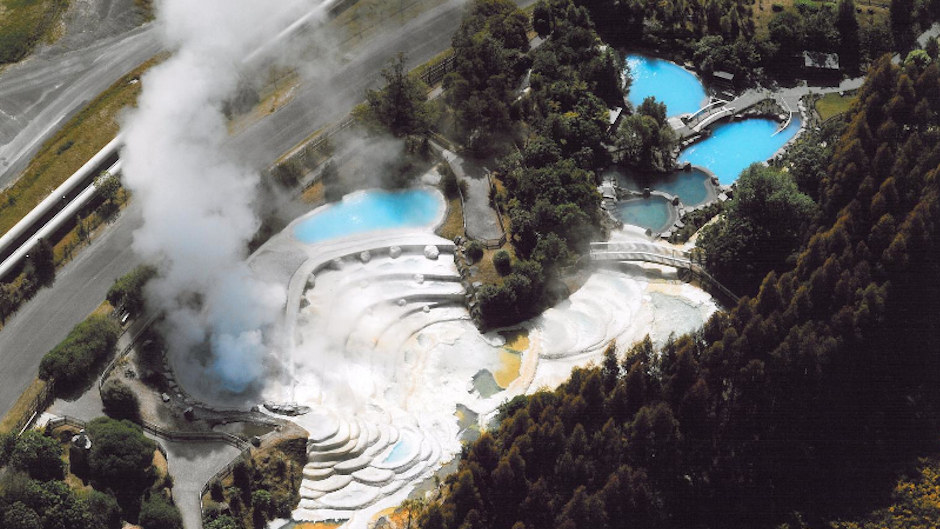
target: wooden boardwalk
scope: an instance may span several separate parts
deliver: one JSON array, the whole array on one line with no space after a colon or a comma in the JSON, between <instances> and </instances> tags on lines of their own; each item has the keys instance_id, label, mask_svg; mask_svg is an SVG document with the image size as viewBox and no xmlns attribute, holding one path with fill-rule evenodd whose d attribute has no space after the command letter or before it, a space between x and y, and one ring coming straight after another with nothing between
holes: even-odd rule
<instances>
[{"instance_id":1,"label":"wooden boardwalk","mask_svg":"<svg viewBox=\"0 0 940 529\"><path fill-rule=\"evenodd\" d=\"M597 262L611 261L616 262L644 262L668 266L683 270L688 270L694 278L699 280L705 290L716 296L720 296L727 302L737 304L740 298L710 275L705 269L703 261L692 253L678 250L649 242L637 241L629 242L591 242L590 256L591 260Z\"/></svg>"}]
</instances>

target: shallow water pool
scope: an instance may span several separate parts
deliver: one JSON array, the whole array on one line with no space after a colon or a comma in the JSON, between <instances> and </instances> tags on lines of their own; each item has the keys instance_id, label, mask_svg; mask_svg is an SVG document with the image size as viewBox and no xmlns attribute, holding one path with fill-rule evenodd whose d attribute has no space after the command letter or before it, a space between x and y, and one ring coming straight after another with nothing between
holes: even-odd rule
<instances>
[{"instance_id":1,"label":"shallow water pool","mask_svg":"<svg viewBox=\"0 0 940 529\"><path fill-rule=\"evenodd\" d=\"M661 191L678 197L685 206L696 206L702 204L709 198L708 187L709 175L698 168L694 168L690 171L675 171L666 175L658 176L648 184L651 189ZM636 191L642 191L645 186L641 186L629 172L625 174L620 170L616 170L619 182L624 188Z\"/></svg>"},{"instance_id":2,"label":"shallow water pool","mask_svg":"<svg viewBox=\"0 0 940 529\"><path fill-rule=\"evenodd\" d=\"M713 128L711 136L688 147L681 152L679 158L680 164L687 162L707 168L716 175L722 185L729 185L735 181L743 170L753 163L767 160L788 141L795 136L800 127L800 120L795 114L789 125L782 132L776 133L780 124L772 119L754 118L720 124Z\"/></svg>"},{"instance_id":3,"label":"shallow water pool","mask_svg":"<svg viewBox=\"0 0 940 529\"><path fill-rule=\"evenodd\" d=\"M632 81L628 95L629 102L636 107L647 97L654 96L657 101L665 103L667 108L667 115L672 116L695 112L707 103L704 86L695 75L676 64L666 60L635 54L627 55L628 72Z\"/></svg>"},{"instance_id":4,"label":"shallow water pool","mask_svg":"<svg viewBox=\"0 0 940 529\"><path fill-rule=\"evenodd\" d=\"M368 190L347 195L342 201L327 206L316 211L295 225L293 233L298 240L307 243L315 243L359 233L383 229L431 226L439 217L444 205L438 193L424 189L413 189L393 192L378 190Z\"/></svg>"},{"instance_id":5,"label":"shallow water pool","mask_svg":"<svg viewBox=\"0 0 940 529\"><path fill-rule=\"evenodd\" d=\"M634 225L649 229L654 232L660 232L666 229L673 221L672 211L673 207L664 197L654 195L648 198L641 198L629 199L618 202L616 208L616 217L626 224Z\"/></svg>"}]
</instances>

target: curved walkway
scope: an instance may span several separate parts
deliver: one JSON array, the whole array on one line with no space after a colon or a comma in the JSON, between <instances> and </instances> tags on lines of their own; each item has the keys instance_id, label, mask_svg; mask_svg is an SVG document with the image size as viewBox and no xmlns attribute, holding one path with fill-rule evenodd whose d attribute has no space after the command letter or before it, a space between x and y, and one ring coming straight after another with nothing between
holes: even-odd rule
<instances>
[{"instance_id":1,"label":"curved walkway","mask_svg":"<svg viewBox=\"0 0 940 529\"><path fill-rule=\"evenodd\" d=\"M644 262L669 266L679 269L686 269L699 278L702 282L715 288L728 299L736 303L740 300L738 296L719 282L707 272L700 262L692 257L691 253L649 243L636 241L638 242L595 242L591 243L590 257L592 261Z\"/></svg>"}]
</instances>

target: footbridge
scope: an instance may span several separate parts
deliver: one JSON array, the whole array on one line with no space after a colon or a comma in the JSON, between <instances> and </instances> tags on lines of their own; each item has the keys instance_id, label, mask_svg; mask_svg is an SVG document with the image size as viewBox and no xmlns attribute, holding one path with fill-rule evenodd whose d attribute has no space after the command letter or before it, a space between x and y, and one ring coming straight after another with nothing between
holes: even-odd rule
<instances>
[{"instance_id":1,"label":"footbridge","mask_svg":"<svg viewBox=\"0 0 940 529\"><path fill-rule=\"evenodd\" d=\"M686 270L690 272L693 278L697 278L705 290L715 295L721 295L724 299L736 304L740 298L710 275L705 269L703 260L699 255L644 241L619 241L617 242L592 242L590 249L590 260L597 262L611 261L616 262L643 262L668 266L681 270Z\"/></svg>"}]
</instances>

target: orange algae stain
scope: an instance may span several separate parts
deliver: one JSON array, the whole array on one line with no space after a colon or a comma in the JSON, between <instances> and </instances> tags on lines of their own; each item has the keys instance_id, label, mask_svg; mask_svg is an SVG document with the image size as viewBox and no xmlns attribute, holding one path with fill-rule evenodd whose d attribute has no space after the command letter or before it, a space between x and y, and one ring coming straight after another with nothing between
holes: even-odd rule
<instances>
[{"instance_id":1,"label":"orange algae stain","mask_svg":"<svg viewBox=\"0 0 940 529\"><path fill-rule=\"evenodd\" d=\"M345 522L299 522L294 525L293 529L335 529L341 526Z\"/></svg>"},{"instance_id":2,"label":"orange algae stain","mask_svg":"<svg viewBox=\"0 0 940 529\"><path fill-rule=\"evenodd\" d=\"M506 341L499 354L499 367L494 373L494 378L498 386L504 389L508 387L513 381L519 377L522 360L522 354L530 347L530 342L527 330L523 329L500 332Z\"/></svg>"}]
</instances>

